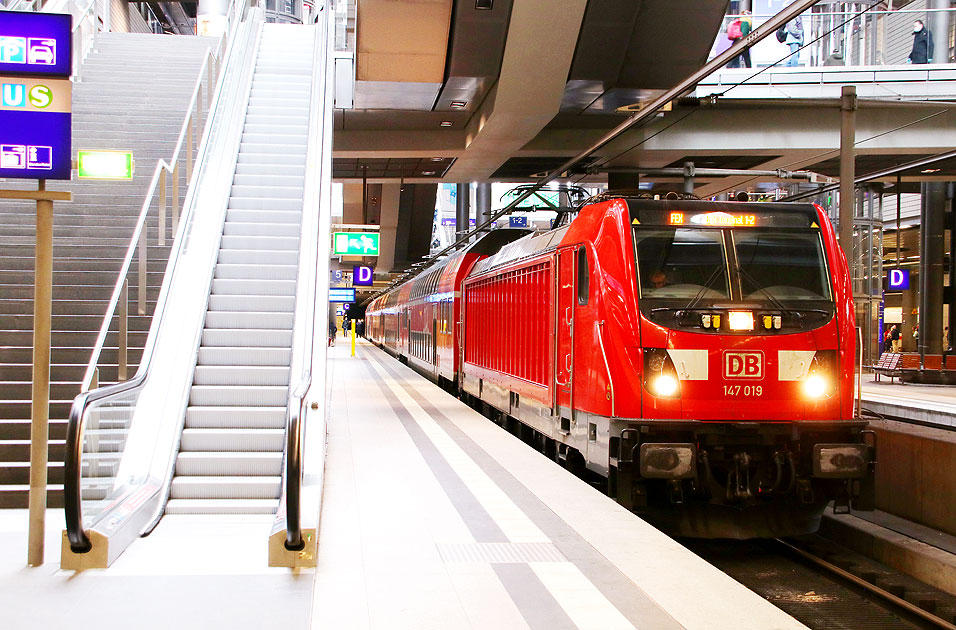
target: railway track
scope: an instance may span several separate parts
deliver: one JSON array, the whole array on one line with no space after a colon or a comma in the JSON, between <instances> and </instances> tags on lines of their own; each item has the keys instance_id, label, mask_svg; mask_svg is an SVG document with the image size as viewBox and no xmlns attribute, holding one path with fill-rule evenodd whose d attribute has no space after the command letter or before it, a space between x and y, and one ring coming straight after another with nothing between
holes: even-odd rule
<instances>
[{"instance_id":1,"label":"railway track","mask_svg":"<svg viewBox=\"0 0 956 630\"><path fill-rule=\"evenodd\" d=\"M682 544L814 630L885 630L936 629L956 630L956 598L818 536L804 536L796 539L735 541L683 540Z\"/></svg>"}]
</instances>

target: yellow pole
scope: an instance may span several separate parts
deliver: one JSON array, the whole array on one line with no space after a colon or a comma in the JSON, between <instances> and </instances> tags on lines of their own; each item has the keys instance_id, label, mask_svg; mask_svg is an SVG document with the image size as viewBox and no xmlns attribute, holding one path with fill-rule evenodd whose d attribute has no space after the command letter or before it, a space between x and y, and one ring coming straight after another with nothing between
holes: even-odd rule
<instances>
[{"instance_id":1,"label":"yellow pole","mask_svg":"<svg viewBox=\"0 0 956 630\"><path fill-rule=\"evenodd\" d=\"M31 418L31 457L30 461L28 565L39 566L44 562L45 516L47 495L48 440L50 377L52 286L53 202L49 199L37 199L35 261L35 278L32 397ZM38 191L45 191L45 179L38 182Z\"/></svg>"},{"instance_id":2,"label":"yellow pole","mask_svg":"<svg viewBox=\"0 0 956 630\"><path fill-rule=\"evenodd\" d=\"M351 332L351 356L353 357L355 356L356 338L355 332L356 330L356 323L354 319L353 319L350 326Z\"/></svg>"}]
</instances>

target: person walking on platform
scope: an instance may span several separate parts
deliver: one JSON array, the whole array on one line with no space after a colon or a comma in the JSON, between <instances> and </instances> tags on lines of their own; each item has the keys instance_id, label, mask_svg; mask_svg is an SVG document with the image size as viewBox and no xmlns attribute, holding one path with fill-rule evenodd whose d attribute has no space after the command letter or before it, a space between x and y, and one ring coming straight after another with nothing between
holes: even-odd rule
<instances>
[{"instance_id":1,"label":"person walking on platform","mask_svg":"<svg viewBox=\"0 0 956 630\"><path fill-rule=\"evenodd\" d=\"M932 62L933 48L933 40L931 32L925 27L922 21L917 19L914 23L914 39L912 48L908 59L911 64L926 64Z\"/></svg>"},{"instance_id":2,"label":"person walking on platform","mask_svg":"<svg viewBox=\"0 0 956 630\"><path fill-rule=\"evenodd\" d=\"M328 346L334 346L337 333L337 327L334 319L329 319L329 333Z\"/></svg>"},{"instance_id":3,"label":"person walking on platform","mask_svg":"<svg viewBox=\"0 0 956 630\"><path fill-rule=\"evenodd\" d=\"M799 50L802 46L804 42L804 31L801 17L798 16L786 25L786 36L785 43L789 46L791 54L785 65L789 67L794 67L798 65L799 61Z\"/></svg>"},{"instance_id":4,"label":"person walking on platform","mask_svg":"<svg viewBox=\"0 0 956 630\"><path fill-rule=\"evenodd\" d=\"M740 20L740 38L746 37L752 30L752 19L749 10L743 10ZM751 68L752 66L750 54L750 49L748 48L741 53L736 59L737 64L736 67L741 68Z\"/></svg>"}]
</instances>

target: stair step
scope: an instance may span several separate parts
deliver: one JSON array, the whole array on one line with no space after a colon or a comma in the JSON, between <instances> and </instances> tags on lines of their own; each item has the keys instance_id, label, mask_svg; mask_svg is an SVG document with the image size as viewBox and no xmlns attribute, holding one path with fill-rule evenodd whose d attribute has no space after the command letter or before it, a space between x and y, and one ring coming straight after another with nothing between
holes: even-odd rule
<instances>
[{"instance_id":1,"label":"stair step","mask_svg":"<svg viewBox=\"0 0 956 630\"><path fill-rule=\"evenodd\" d=\"M228 208L231 210L235 209L240 210L270 210L302 212L302 199L277 199L246 197L239 197L234 195L229 198Z\"/></svg>"},{"instance_id":2,"label":"stair step","mask_svg":"<svg viewBox=\"0 0 956 630\"><path fill-rule=\"evenodd\" d=\"M294 237L299 237L301 226L297 223L267 223L264 218L261 222L247 222L229 221L224 224L223 235L238 236L270 236L279 237L283 236Z\"/></svg>"},{"instance_id":3,"label":"stair step","mask_svg":"<svg viewBox=\"0 0 956 630\"><path fill-rule=\"evenodd\" d=\"M270 348L258 347L240 347L234 346L212 347L200 347L198 358L198 365L238 365L290 366L291 349L287 347L274 347Z\"/></svg>"},{"instance_id":4,"label":"stair step","mask_svg":"<svg viewBox=\"0 0 956 630\"><path fill-rule=\"evenodd\" d=\"M286 420L286 406L266 407L206 406L198 407L187 407L185 424L186 428L226 428L238 426L253 429L284 429Z\"/></svg>"},{"instance_id":5,"label":"stair step","mask_svg":"<svg viewBox=\"0 0 956 630\"><path fill-rule=\"evenodd\" d=\"M253 386L193 385L190 391L189 405L202 406L206 405L215 406L283 406L287 404L288 396L288 385L272 386Z\"/></svg>"},{"instance_id":6,"label":"stair step","mask_svg":"<svg viewBox=\"0 0 956 630\"><path fill-rule=\"evenodd\" d=\"M211 499L222 500L226 499L239 500L243 499L276 500L279 495L281 484L281 476L248 477L244 476L192 476L174 478L170 489L170 499L174 501L178 499Z\"/></svg>"},{"instance_id":7,"label":"stair step","mask_svg":"<svg viewBox=\"0 0 956 630\"><path fill-rule=\"evenodd\" d=\"M296 235L301 222L301 212L297 211L267 210L252 210L230 209L227 211L226 222L238 222L257 223L261 221L266 221L272 224L292 224L296 226Z\"/></svg>"},{"instance_id":8,"label":"stair step","mask_svg":"<svg viewBox=\"0 0 956 630\"><path fill-rule=\"evenodd\" d=\"M231 476L235 475L252 476L272 476L281 475L281 469L283 454L279 452L255 453L182 452L177 456L176 467L176 476Z\"/></svg>"},{"instance_id":9,"label":"stair step","mask_svg":"<svg viewBox=\"0 0 956 630\"><path fill-rule=\"evenodd\" d=\"M295 298L292 294L287 296L271 295L253 296L249 295L210 295L208 305L209 311L258 312L283 312L292 313L294 309Z\"/></svg>"},{"instance_id":10,"label":"stair step","mask_svg":"<svg viewBox=\"0 0 956 630\"><path fill-rule=\"evenodd\" d=\"M195 367L194 385L267 386L289 386L289 369L284 366L232 366L199 366Z\"/></svg>"},{"instance_id":11,"label":"stair step","mask_svg":"<svg viewBox=\"0 0 956 630\"><path fill-rule=\"evenodd\" d=\"M181 453L194 452L282 452L284 441L284 429L195 428L197 429L183 429L181 447Z\"/></svg>"},{"instance_id":12,"label":"stair step","mask_svg":"<svg viewBox=\"0 0 956 630\"><path fill-rule=\"evenodd\" d=\"M205 499L201 500L185 499L173 499L166 502L166 514L274 514L278 508L278 499L273 500L265 499Z\"/></svg>"},{"instance_id":13,"label":"stair step","mask_svg":"<svg viewBox=\"0 0 956 630\"><path fill-rule=\"evenodd\" d=\"M293 312L247 312L225 311L208 311L206 316L205 327L212 329L216 328L233 329L284 329L293 330Z\"/></svg>"},{"instance_id":14,"label":"stair step","mask_svg":"<svg viewBox=\"0 0 956 630\"><path fill-rule=\"evenodd\" d=\"M297 237L249 236L244 236L224 235L221 240L221 248L226 249L278 250L298 250L299 239Z\"/></svg>"},{"instance_id":15,"label":"stair step","mask_svg":"<svg viewBox=\"0 0 956 630\"><path fill-rule=\"evenodd\" d=\"M296 287L296 281L294 280L228 279L214 279L212 283L212 294L241 295L295 295ZM262 238L276 238L274 237L258 237Z\"/></svg>"}]
</instances>

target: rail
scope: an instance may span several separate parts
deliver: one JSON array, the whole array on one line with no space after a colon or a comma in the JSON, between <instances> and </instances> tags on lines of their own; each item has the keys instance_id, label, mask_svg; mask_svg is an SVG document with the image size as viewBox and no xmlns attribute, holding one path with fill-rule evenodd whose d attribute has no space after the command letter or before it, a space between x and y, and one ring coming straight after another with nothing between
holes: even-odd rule
<instances>
[{"instance_id":1,"label":"rail","mask_svg":"<svg viewBox=\"0 0 956 630\"><path fill-rule=\"evenodd\" d=\"M185 143L186 181L192 178L194 145L201 136L205 121L202 103L203 83L205 78L207 87L206 110L212 107L212 85L219 76L225 49L238 24L234 11L240 2L233 0L230 14L232 35L221 37L215 49L209 48L197 76L188 106L175 147L169 160L161 159L157 162L120 270L81 383L81 393L99 386L98 365L116 309L120 307L117 373L117 381L127 380L128 366L129 278L134 253L137 258L137 303L139 315L146 315L147 273L147 242L145 226L158 187L158 246L165 246L167 224L167 180L172 179L171 227L174 235L178 231L179 215L180 157Z\"/></svg>"},{"instance_id":2,"label":"rail","mask_svg":"<svg viewBox=\"0 0 956 630\"><path fill-rule=\"evenodd\" d=\"M86 553L92 548L92 543L84 528L82 485L84 439L86 435L86 420L93 403L107 399L115 400L113 410L131 402L123 398L124 394L134 395L146 380L155 347L155 337L151 334L144 348L137 372L132 379L104 387L96 386L99 359L112 318L118 304L122 307L120 322L119 363L125 372L125 347L124 330L128 328L128 276L135 248L140 250L140 300L142 312L145 312L145 220L158 183L163 182L160 188L161 206L164 202L165 176L170 172L178 172L178 157L183 145L183 132L188 135L188 143L192 143L193 107L198 109L199 93L196 88L172 159L173 165L161 159L155 169L140 216L121 269L83 381L81 392L72 405L67 430L64 467L64 502L67 538L73 553ZM227 31L228 35L221 40L219 50L227 42L225 50L216 61L217 74L215 90L210 89L209 112L215 112L223 97L226 73L219 71L222 60L232 55L237 33L246 6L244 0L233 0L229 13L231 22ZM195 205L187 196L182 223L177 228L177 233L170 258L171 263L166 275L170 277L185 246L185 227L191 219ZM201 164L209 151L210 130L208 125L197 148L197 161ZM155 315L161 319L167 297L166 284L155 306ZM208 55L202 72L210 70ZM154 318L150 332L160 328ZM195 196L195 185L189 190ZM196 85L203 79L201 72ZM126 378L122 370L118 375ZM190 158L188 169L192 171Z\"/></svg>"},{"instance_id":3,"label":"rail","mask_svg":"<svg viewBox=\"0 0 956 630\"><path fill-rule=\"evenodd\" d=\"M321 258L319 245L328 239L310 237L318 234L323 221L327 224L327 216L321 216L325 206L322 196L326 194L324 182L328 175L325 142L328 122L326 118L328 88L326 59L328 51L328 30L318 19L315 34L313 65L313 79L310 97L310 121L307 144L306 179L303 197L303 209L294 321L293 354L290 366L290 394L287 402L286 423L285 468L283 472L283 486L285 513L285 548L291 551L304 549L302 518L303 454L305 439L307 404L306 397L312 385L312 363L315 345L314 341L315 319L318 310L316 286L320 277L319 268ZM322 68L321 80L316 73Z\"/></svg>"}]
</instances>

